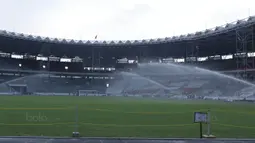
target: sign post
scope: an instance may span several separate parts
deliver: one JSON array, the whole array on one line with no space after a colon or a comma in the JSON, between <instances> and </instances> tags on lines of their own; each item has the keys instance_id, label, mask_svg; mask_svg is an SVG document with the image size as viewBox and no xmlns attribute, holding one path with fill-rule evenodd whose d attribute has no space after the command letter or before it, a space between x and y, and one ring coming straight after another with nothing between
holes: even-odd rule
<instances>
[{"instance_id":1,"label":"sign post","mask_svg":"<svg viewBox=\"0 0 255 143\"><path fill-rule=\"evenodd\" d=\"M206 112L195 112L194 115L194 123L199 123L200 125L200 135L199 133L201 139L202 137L203 139L202 131L203 127L202 129L202 123L207 123L208 115Z\"/></svg>"},{"instance_id":2,"label":"sign post","mask_svg":"<svg viewBox=\"0 0 255 143\"><path fill-rule=\"evenodd\" d=\"M204 138L215 138L215 136L211 134L211 113L209 112L211 112L209 108L208 110L207 114L208 112L207 125L207 135L204 135ZM214 116L213 115L213 117L214 117Z\"/></svg>"},{"instance_id":3,"label":"sign post","mask_svg":"<svg viewBox=\"0 0 255 143\"><path fill-rule=\"evenodd\" d=\"M208 115L207 122L208 120L207 125L207 135L209 136L211 134L210 129L211 129L210 125L211 127L210 122L210 108L208 111Z\"/></svg>"},{"instance_id":4,"label":"sign post","mask_svg":"<svg viewBox=\"0 0 255 143\"><path fill-rule=\"evenodd\" d=\"M74 137L79 137L80 135L80 133L78 131L78 105L76 105L75 112L75 123L74 127L75 125L75 130L72 135Z\"/></svg>"},{"instance_id":5,"label":"sign post","mask_svg":"<svg viewBox=\"0 0 255 143\"><path fill-rule=\"evenodd\" d=\"M211 131L210 116L210 110L207 111L209 112L194 112L194 123L199 123L200 127L200 138L215 138L215 136L211 135ZM203 123L207 124L207 135L203 135L202 133L203 129L202 124L203 126Z\"/></svg>"},{"instance_id":6,"label":"sign post","mask_svg":"<svg viewBox=\"0 0 255 143\"><path fill-rule=\"evenodd\" d=\"M202 128L202 122L198 123L200 124L200 138L203 138L202 131L203 133Z\"/></svg>"}]
</instances>

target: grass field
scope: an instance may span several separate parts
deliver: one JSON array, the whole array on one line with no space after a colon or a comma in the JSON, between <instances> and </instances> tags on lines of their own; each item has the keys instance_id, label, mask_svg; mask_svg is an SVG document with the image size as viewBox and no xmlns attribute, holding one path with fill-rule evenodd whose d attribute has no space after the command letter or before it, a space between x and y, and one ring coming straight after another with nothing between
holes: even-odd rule
<instances>
[{"instance_id":1,"label":"grass field","mask_svg":"<svg viewBox=\"0 0 255 143\"><path fill-rule=\"evenodd\" d=\"M199 124L193 123L193 115L194 111L206 111L211 108L212 133L218 137L255 138L255 105L248 103L228 103L212 101L177 101L165 100L147 99L120 97L63 97L49 96L45 97L41 96L1 96L0 99L0 135L5 136L23 136L27 135L44 136L70 136L75 129L75 118L76 112L75 107L78 106L78 129L82 136L117 137L199 137ZM204 133L206 133L206 125L204 125Z\"/></svg>"}]
</instances>

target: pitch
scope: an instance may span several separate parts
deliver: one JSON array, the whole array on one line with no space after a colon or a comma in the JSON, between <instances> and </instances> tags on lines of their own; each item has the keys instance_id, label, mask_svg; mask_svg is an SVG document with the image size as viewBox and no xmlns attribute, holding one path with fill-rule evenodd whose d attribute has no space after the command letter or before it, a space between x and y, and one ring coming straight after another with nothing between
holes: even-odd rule
<instances>
[{"instance_id":1,"label":"pitch","mask_svg":"<svg viewBox=\"0 0 255 143\"><path fill-rule=\"evenodd\" d=\"M255 138L255 105L252 103L229 103L218 101L194 101L188 100L184 101L180 100L134 98L128 97L82 97L60 96L0 96L0 123L1 127L0 136L71 136L73 131L79 130L81 136L92 137L148 137L152 138L157 137L173 138L182 137L199 137L199 125L193 122L193 113L196 111L204 111L211 110L212 132L216 137L233 138ZM206 125L204 125L204 134L206 134Z\"/></svg>"}]
</instances>

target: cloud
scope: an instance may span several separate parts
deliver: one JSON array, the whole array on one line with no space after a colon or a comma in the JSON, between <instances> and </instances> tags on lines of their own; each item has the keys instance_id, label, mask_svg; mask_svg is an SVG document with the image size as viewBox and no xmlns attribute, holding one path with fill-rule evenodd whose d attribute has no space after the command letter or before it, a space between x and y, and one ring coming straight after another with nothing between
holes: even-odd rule
<instances>
[{"instance_id":1,"label":"cloud","mask_svg":"<svg viewBox=\"0 0 255 143\"><path fill-rule=\"evenodd\" d=\"M135 4L133 8L129 10L124 10L119 12L116 16L115 18L114 16L113 22L115 22L121 24L131 24L136 23L143 20L145 16L149 14L151 10L150 6L146 4Z\"/></svg>"},{"instance_id":2,"label":"cloud","mask_svg":"<svg viewBox=\"0 0 255 143\"><path fill-rule=\"evenodd\" d=\"M0 28L7 30L45 36L74 39L93 39L96 34L99 40L109 40L113 39L117 40L138 39L146 39L162 37L169 37L175 35L185 34L208 28L210 28L243 18L247 17L250 15L255 15L255 0L167 0L0 0L1 5L0 14L1 19Z\"/></svg>"}]
</instances>

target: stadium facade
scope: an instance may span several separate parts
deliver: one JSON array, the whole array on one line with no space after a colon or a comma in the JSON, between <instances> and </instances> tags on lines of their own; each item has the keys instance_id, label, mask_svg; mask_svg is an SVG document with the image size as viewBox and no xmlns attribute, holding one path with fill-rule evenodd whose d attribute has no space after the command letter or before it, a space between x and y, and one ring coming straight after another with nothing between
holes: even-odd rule
<instances>
[{"instance_id":1,"label":"stadium facade","mask_svg":"<svg viewBox=\"0 0 255 143\"><path fill-rule=\"evenodd\" d=\"M124 78L115 73L137 69L139 64L144 63L172 63L184 65L191 65L225 73L234 75L247 80L253 80L254 76L253 72L255 65L255 53L254 44L255 40L254 36L255 30L255 17L251 17L241 20L211 29L190 34L163 38L145 40L125 41L82 41L63 39L44 37L4 31L0 31L0 92L6 94L11 93L26 94L43 93L65 95L76 95L78 90L90 93L104 94L114 80Z\"/></svg>"}]
</instances>

